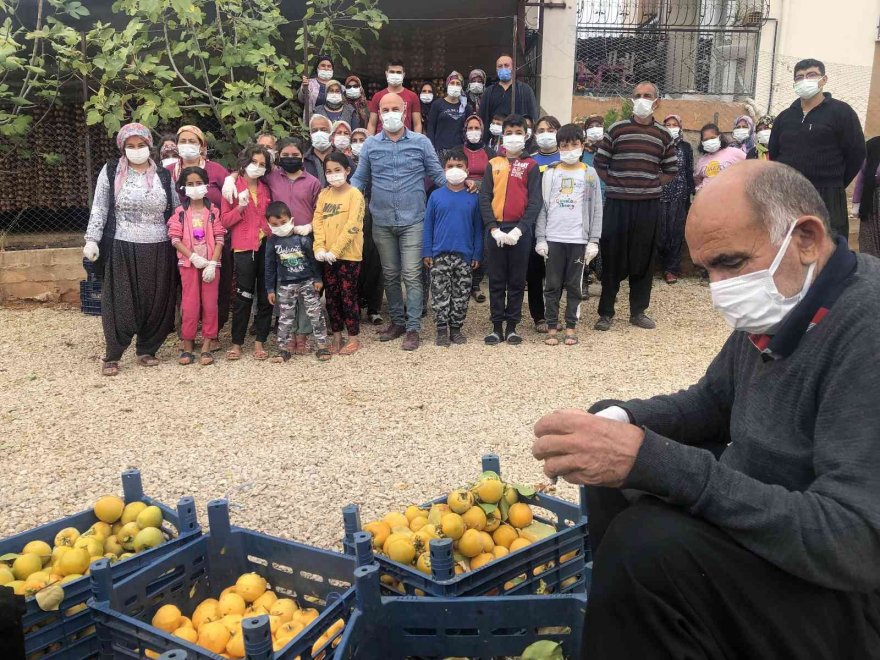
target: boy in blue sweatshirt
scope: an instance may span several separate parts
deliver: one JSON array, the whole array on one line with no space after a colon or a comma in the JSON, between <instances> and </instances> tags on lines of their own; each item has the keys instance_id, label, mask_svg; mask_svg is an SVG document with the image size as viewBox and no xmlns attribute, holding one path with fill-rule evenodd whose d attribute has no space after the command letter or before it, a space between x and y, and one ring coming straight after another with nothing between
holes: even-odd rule
<instances>
[{"instance_id":1,"label":"boy in blue sweatshirt","mask_svg":"<svg viewBox=\"0 0 880 660\"><path fill-rule=\"evenodd\" d=\"M467 158L460 146L445 152L442 158L447 182L446 187L434 191L428 201L424 218L423 262L431 271L431 299L437 325L436 345L446 347L467 342L462 329L465 320L471 288L472 271L477 269L482 251L482 221L478 196L467 192L464 183L468 176Z\"/></svg>"},{"instance_id":2,"label":"boy in blue sweatshirt","mask_svg":"<svg viewBox=\"0 0 880 660\"><path fill-rule=\"evenodd\" d=\"M327 345L327 332L320 300L320 292L323 287L320 270L314 256L312 236L294 234L290 209L285 203L276 201L269 205L266 212L267 220L272 233L266 244L265 273L265 284L270 304L275 305L279 312L277 336L279 352L271 361L276 362L287 362L291 356L289 345L295 328L298 305L302 305L311 323L315 339L318 345L317 357L323 361L332 357Z\"/></svg>"}]
</instances>

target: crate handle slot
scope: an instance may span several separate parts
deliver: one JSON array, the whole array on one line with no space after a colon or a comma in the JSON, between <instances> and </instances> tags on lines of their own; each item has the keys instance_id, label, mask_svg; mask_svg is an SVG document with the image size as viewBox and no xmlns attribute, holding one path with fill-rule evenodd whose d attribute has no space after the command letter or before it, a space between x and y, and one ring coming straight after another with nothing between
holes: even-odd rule
<instances>
[{"instance_id":1,"label":"crate handle slot","mask_svg":"<svg viewBox=\"0 0 880 660\"><path fill-rule=\"evenodd\" d=\"M249 562L257 564L264 567L269 567L269 562L262 558L251 555L247 555L247 559Z\"/></svg>"},{"instance_id":2,"label":"crate handle slot","mask_svg":"<svg viewBox=\"0 0 880 660\"><path fill-rule=\"evenodd\" d=\"M324 578L322 575L305 571L299 571L300 575L304 578L312 581L322 583L324 582Z\"/></svg>"},{"instance_id":3,"label":"crate handle slot","mask_svg":"<svg viewBox=\"0 0 880 660\"><path fill-rule=\"evenodd\" d=\"M289 574L293 574L293 569L286 565L275 562L272 562L272 569L280 571Z\"/></svg>"}]
</instances>

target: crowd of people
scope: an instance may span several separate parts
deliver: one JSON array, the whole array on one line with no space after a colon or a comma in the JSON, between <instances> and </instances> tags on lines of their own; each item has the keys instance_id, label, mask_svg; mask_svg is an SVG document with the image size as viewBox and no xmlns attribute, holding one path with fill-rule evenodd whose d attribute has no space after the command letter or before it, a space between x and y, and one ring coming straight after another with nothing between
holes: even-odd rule
<instances>
[{"instance_id":1,"label":"crowd of people","mask_svg":"<svg viewBox=\"0 0 880 660\"><path fill-rule=\"evenodd\" d=\"M598 332L612 329L620 282L629 279L629 323L653 330L655 322L648 316L656 256L660 256L664 280L672 285L680 278L685 223L694 194L728 167L745 159L780 161L802 172L822 195L836 232L848 232L845 188L859 174L856 196L866 251L880 250L879 191L880 147L872 140L867 157L859 120L849 106L821 91L827 80L822 62L807 59L796 65L794 89L799 98L778 117L737 117L729 135L713 122L702 126L695 156L679 114L660 115L661 94L654 82L640 82L632 92L633 115L607 126L601 114L564 125L554 116L539 116L533 89L513 79L513 58L503 54L496 60L496 81L491 85L483 69L449 73L442 93L429 82L408 90L404 62L392 58L385 70L387 86L367 99L359 76L336 77L332 59L321 55L298 92L309 140L263 133L242 150L234 172L209 159L207 138L197 126L185 125L162 140L154 161L152 131L139 124L127 124L116 136L121 158L110 160L99 173L84 251L103 279L102 320L106 343L102 373L116 376L122 354L135 337L138 364L157 365L156 351L178 325L181 364L213 364L221 330L231 316L231 341L225 359L240 360L248 332L254 335L253 358L269 360L268 338L275 327L279 346L271 359L280 363L313 350L321 361L358 352L362 311L370 324L383 325L382 298L387 299L389 321L378 333L383 343L401 338L403 350L417 350L430 296L439 347L467 342L462 330L470 302L484 303L481 281L487 277L491 322L484 343L519 345L525 291L532 323L547 345L578 344L577 327L593 260L601 261ZM200 326L203 342L197 358L194 343ZM566 296L564 319L559 319L562 294Z\"/></svg>"}]
</instances>

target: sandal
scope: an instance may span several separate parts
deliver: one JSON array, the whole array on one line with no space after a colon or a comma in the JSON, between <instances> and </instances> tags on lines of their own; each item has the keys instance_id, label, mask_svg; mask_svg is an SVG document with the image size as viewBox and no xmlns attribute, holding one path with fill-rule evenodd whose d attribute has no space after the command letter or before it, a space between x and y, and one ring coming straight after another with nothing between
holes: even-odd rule
<instances>
[{"instance_id":1,"label":"sandal","mask_svg":"<svg viewBox=\"0 0 880 660\"><path fill-rule=\"evenodd\" d=\"M349 338L349 340L347 344L339 350L339 356L349 356L353 354L359 350L360 345L358 340Z\"/></svg>"},{"instance_id":2,"label":"sandal","mask_svg":"<svg viewBox=\"0 0 880 660\"><path fill-rule=\"evenodd\" d=\"M101 375L110 377L118 375L119 371L119 363L115 361L103 361Z\"/></svg>"},{"instance_id":3,"label":"sandal","mask_svg":"<svg viewBox=\"0 0 880 660\"><path fill-rule=\"evenodd\" d=\"M190 352L185 351L181 351L180 356L179 354L178 364L184 366L191 365L194 361L194 355Z\"/></svg>"},{"instance_id":4,"label":"sandal","mask_svg":"<svg viewBox=\"0 0 880 660\"><path fill-rule=\"evenodd\" d=\"M546 334L549 330L547 322L543 320L535 322L535 331L540 334Z\"/></svg>"},{"instance_id":5,"label":"sandal","mask_svg":"<svg viewBox=\"0 0 880 660\"><path fill-rule=\"evenodd\" d=\"M307 355L309 351L308 350L307 341L305 336L300 336L295 339L294 348L293 353L298 356Z\"/></svg>"},{"instance_id":6,"label":"sandal","mask_svg":"<svg viewBox=\"0 0 880 660\"><path fill-rule=\"evenodd\" d=\"M559 343L558 337L556 335L552 335L550 336L544 340L544 344L550 346L557 346Z\"/></svg>"},{"instance_id":7,"label":"sandal","mask_svg":"<svg viewBox=\"0 0 880 660\"><path fill-rule=\"evenodd\" d=\"M271 359L271 363L277 363L288 362L291 358L291 352L288 350L281 350L278 354Z\"/></svg>"},{"instance_id":8,"label":"sandal","mask_svg":"<svg viewBox=\"0 0 880 660\"><path fill-rule=\"evenodd\" d=\"M267 350L254 350L253 356L255 360L259 361L263 361L267 360L269 356Z\"/></svg>"},{"instance_id":9,"label":"sandal","mask_svg":"<svg viewBox=\"0 0 880 660\"><path fill-rule=\"evenodd\" d=\"M235 361L241 358L241 349L229 349L226 353L226 359L230 361Z\"/></svg>"},{"instance_id":10,"label":"sandal","mask_svg":"<svg viewBox=\"0 0 880 660\"><path fill-rule=\"evenodd\" d=\"M579 340L576 334L572 333L573 334L566 334L564 340L564 344L567 346L573 346L579 343Z\"/></svg>"},{"instance_id":11,"label":"sandal","mask_svg":"<svg viewBox=\"0 0 880 660\"><path fill-rule=\"evenodd\" d=\"M214 357L211 351L203 351L200 355L200 364L203 366L208 366L214 364Z\"/></svg>"},{"instance_id":12,"label":"sandal","mask_svg":"<svg viewBox=\"0 0 880 660\"><path fill-rule=\"evenodd\" d=\"M316 357L321 361L326 361L332 359L332 354L328 347L319 347L316 352Z\"/></svg>"},{"instance_id":13,"label":"sandal","mask_svg":"<svg viewBox=\"0 0 880 660\"><path fill-rule=\"evenodd\" d=\"M137 357L137 363L145 367L154 367L159 365L159 360L155 356L151 355L142 355Z\"/></svg>"}]
</instances>

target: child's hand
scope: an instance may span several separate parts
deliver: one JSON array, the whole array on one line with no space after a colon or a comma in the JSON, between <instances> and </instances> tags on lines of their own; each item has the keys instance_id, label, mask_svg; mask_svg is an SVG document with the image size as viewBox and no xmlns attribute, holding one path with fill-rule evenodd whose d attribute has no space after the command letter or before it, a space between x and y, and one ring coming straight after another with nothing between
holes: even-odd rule
<instances>
[{"instance_id":1,"label":"child's hand","mask_svg":"<svg viewBox=\"0 0 880 660\"><path fill-rule=\"evenodd\" d=\"M478 269L480 266L480 262L476 260L473 260L471 263L471 267L474 271Z\"/></svg>"},{"instance_id":2,"label":"child's hand","mask_svg":"<svg viewBox=\"0 0 880 660\"><path fill-rule=\"evenodd\" d=\"M274 306L276 301L276 294L273 292L269 292L267 295L268 300L269 304Z\"/></svg>"},{"instance_id":3,"label":"child's hand","mask_svg":"<svg viewBox=\"0 0 880 660\"><path fill-rule=\"evenodd\" d=\"M477 182L471 179L467 179L465 182L465 185L469 193L474 194L480 192L480 187Z\"/></svg>"},{"instance_id":4,"label":"child's hand","mask_svg":"<svg viewBox=\"0 0 880 660\"><path fill-rule=\"evenodd\" d=\"M426 257L422 259L425 266L425 267L430 268L429 269L433 267L433 259L430 257Z\"/></svg>"},{"instance_id":5,"label":"child's hand","mask_svg":"<svg viewBox=\"0 0 880 660\"><path fill-rule=\"evenodd\" d=\"M321 292L323 288L323 284L320 282L315 282L314 285L315 290L319 293Z\"/></svg>"}]
</instances>

